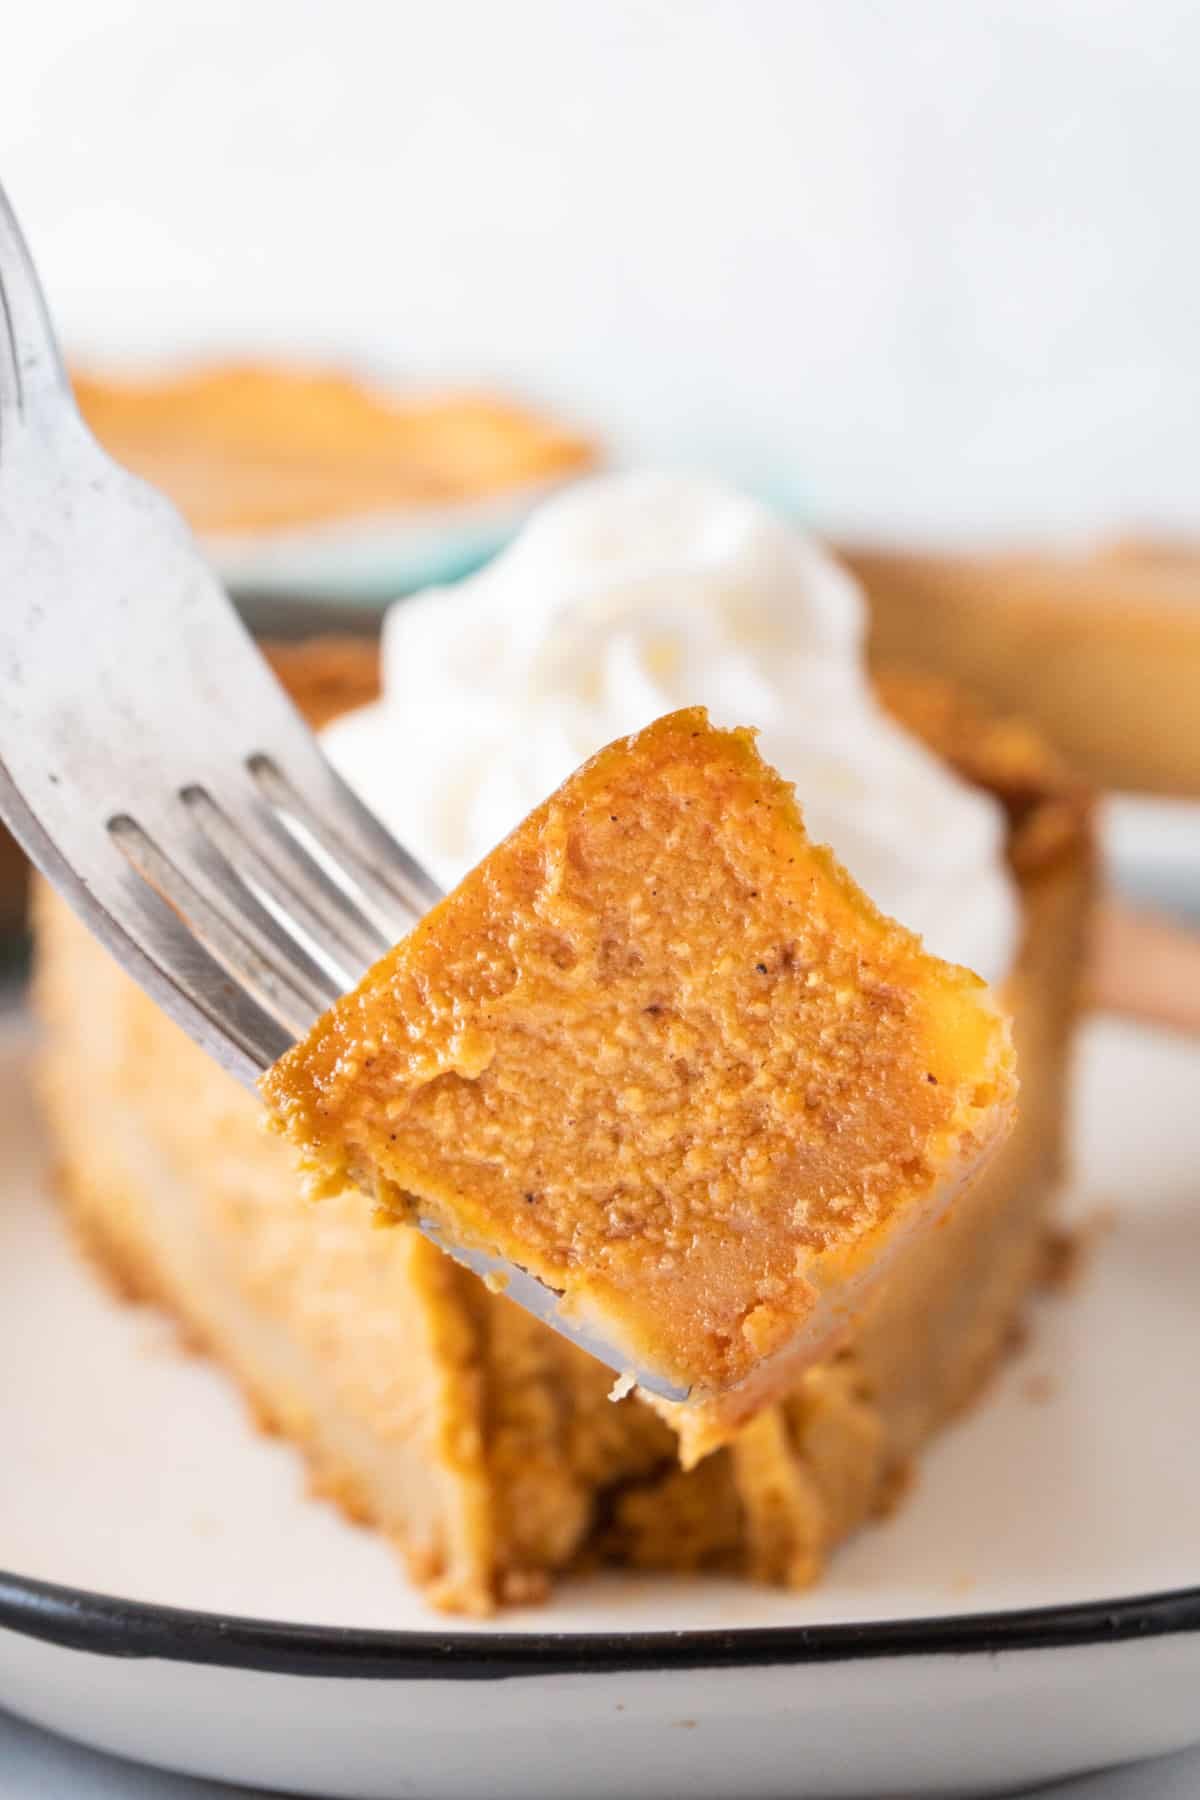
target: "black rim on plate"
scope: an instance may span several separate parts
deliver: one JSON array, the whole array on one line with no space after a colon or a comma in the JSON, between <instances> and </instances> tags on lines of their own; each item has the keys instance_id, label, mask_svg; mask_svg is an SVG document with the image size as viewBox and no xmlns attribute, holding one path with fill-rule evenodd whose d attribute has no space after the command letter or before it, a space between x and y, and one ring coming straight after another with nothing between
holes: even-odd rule
<instances>
[{"instance_id":1,"label":"black rim on plate","mask_svg":"<svg viewBox=\"0 0 1200 1800\"><path fill-rule=\"evenodd\" d=\"M613 1633L505 1633L367 1630L263 1621L125 1600L0 1572L0 1627L70 1650L131 1659L153 1658L269 1673L354 1679L497 1679L546 1675L799 1664L912 1655L979 1654L1119 1643L1200 1630L1200 1587L1063 1606L923 1619L789 1627Z\"/></svg>"}]
</instances>

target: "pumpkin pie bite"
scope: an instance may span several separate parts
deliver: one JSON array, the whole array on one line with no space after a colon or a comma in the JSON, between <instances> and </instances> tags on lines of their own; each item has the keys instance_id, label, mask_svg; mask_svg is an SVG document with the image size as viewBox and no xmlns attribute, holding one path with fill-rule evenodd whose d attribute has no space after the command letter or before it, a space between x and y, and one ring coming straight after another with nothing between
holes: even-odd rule
<instances>
[{"instance_id":1,"label":"pumpkin pie bite","mask_svg":"<svg viewBox=\"0 0 1200 1800\"><path fill-rule=\"evenodd\" d=\"M598 753L535 811L263 1078L265 1096L323 1192L365 1185L389 1216L428 1221L446 1242L516 1263L559 1294L562 1317L614 1346L623 1365L687 1399L662 1402L690 1463L730 1436L844 1336L872 1283L911 1234L934 1225L1010 1124L1016 1085L1008 1023L977 976L925 953L918 938L880 913L825 848L808 841L792 789L759 757L750 731L712 728L703 709L685 709Z\"/></svg>"}]
</instances>

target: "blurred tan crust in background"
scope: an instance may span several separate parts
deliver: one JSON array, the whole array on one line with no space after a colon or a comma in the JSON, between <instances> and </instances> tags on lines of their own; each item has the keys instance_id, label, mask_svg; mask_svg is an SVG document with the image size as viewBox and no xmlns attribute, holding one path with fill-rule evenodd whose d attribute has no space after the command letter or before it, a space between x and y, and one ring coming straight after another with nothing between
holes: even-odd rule
<instances>
[{"instance_id":1,"label":"blurred tan crust in background","mask_svg":"<svg viewBox=\"0 0 1200 1800\"><path fill-rule=\"evenodd\" d=\"M157 378L129 379L74 371L73 380L81 411L99 440L122 463L164 490L199 532L251 532L291 528L345 518L460 504L587 470L596 460L596 447L585 437L499 396L475 392L406 395L370 386L341 371L233 363L200 367Z\"/></svg>"},{"instance_id":2,"label":"blurred tan crust in background","mask_svg":"<svg viewBox=\"0 0 1200 1800\"><path fill-rule=\"evenodd\" d=\"M876 668L911 666L948 677L999 709L1018 712L1033 723L1098 787L1200 796L1200 546L1125 538L1100 553L1000 552L985 554L911 552L859 545L839 545L839 554L866 587L872 616L871 657Z\"/></svg>"}]
</instances>

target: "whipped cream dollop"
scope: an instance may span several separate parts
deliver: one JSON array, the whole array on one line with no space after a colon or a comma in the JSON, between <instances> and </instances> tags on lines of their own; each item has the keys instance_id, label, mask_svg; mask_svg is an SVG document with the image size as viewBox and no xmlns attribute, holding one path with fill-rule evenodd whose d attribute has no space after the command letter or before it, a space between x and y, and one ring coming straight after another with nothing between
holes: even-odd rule
<instances>
[{"instance_id":1,"label":"whipped cream dollop","mask_svg":"<svg viewBox=\"0 0 1200 1800\"><path fill-rule=\"evenodd\" d=\"M757 726L761 752L795 787L810 838L827 843L881 909L921 934L930 950L998 982L1011 967L1018 931L1018 904L1004 857L1005 824L997 803L963 781L887 716L874 698L864 668L865 606L854 580L810 538L753 500L704 479L656 474L622 474L587 480L542 507L510 547L473 578L398 602L383 622L383 699L327 727L323 738L332 760L407 848L447 887L453 884L594 751L673 709L703 703L716 724Z\"/></svg>"}]
</instances>

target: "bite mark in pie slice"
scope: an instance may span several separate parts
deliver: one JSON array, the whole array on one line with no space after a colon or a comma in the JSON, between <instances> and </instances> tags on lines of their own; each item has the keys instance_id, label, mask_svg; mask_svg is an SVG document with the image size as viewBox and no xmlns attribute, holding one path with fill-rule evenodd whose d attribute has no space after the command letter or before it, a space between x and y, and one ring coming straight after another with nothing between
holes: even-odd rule
<instances>
[{"instance_id":1,"label":"bite mark in pie slice","mask_svg":"<svg viewBox=\"0 0 1200 1800\"><path fill-rule=\"evenodd\" d=\"M324 1190L364 1184L389 1214L431 1221L446 1242L504 1257L561 1294L560 1311L627 1353L629 1365L690 1393L686 1403L665 1403L689 1462L728 1436L837 1342L866 1290L915 1230L932 1228L1011 1123L1016 1084L1008 1024L978 977L926 954L916 936L880 913L825 848L808 841L792 789L758 755L751 732L713 729L701 708L672 714L595 755L476 868L263 1078L264 1096Z\"/></svg>"}]
</instances>

